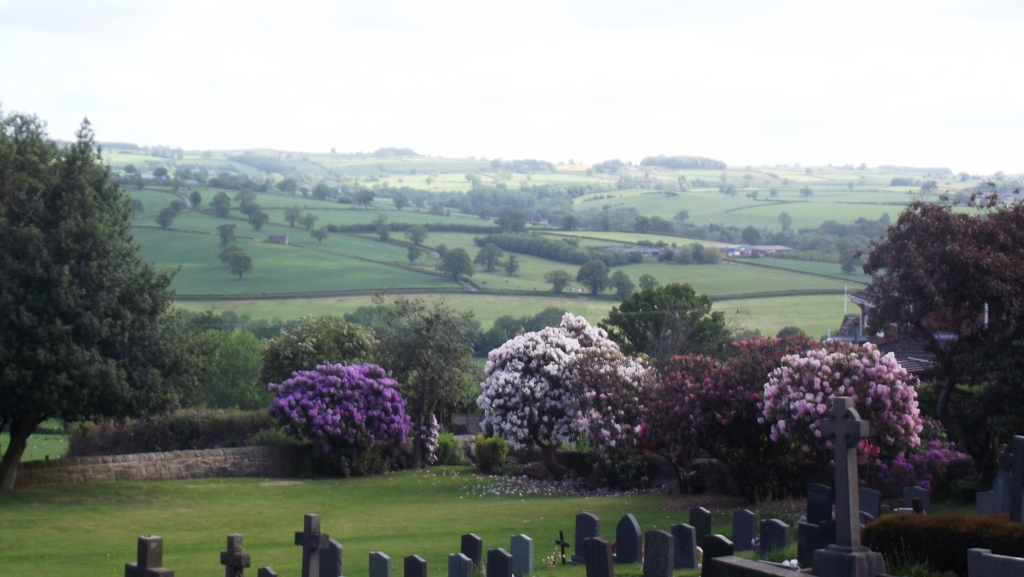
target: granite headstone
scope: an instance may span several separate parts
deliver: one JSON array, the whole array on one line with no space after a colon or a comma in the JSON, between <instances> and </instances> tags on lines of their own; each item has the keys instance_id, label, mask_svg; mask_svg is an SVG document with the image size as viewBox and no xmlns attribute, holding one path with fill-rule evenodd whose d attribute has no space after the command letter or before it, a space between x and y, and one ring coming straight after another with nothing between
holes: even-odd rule
<instances>
[{"instance_id":1,"label":"granite headstone","mask_svg":"<svg viewBox=\"0 0 1024 577\"><path fill-rule=\"evenodd\" d=\"M512 536L510 545L512 557L512 571L514 577L527 577L533 573L533 540L524 534Z\"/></svg>"},{"instance_id":2,"label":"granite headstone","mask_svg":"<svg viewBox=\"0 0 1024 577\"><path fill-rule=\"evenodd\" d=\"M784 550L790 546L790 527L784 522L778 519L770 519L768 520L762 520L760 524L760 536L759 551L763 554L772 551Z\"/></svg>"},{"instance_id":3,"label":"granite headstone","mask_svg":"<svg viewBox=\"0 0 1024 577\"><path fill-rule=\"evenodd\" d=\"M642 573L643 577L673 577L674 559L674 539L671 533L653 529L645 534L644 545L643 568Z\"/></svg>"},{"instance_id":4,"label":"granite headstone","mask_svg":"<svg viewBox=\"0 0 1024 577\"><path fill-rule=\"evenodd\" d=\"M486 572L488 577L512 577L512 555L503 549L499 548L493 549L487 551Z\"/></svg>"},{"instance_id":5,"label":"granite headstone","mask_svg":"<svg viewBox=\"0 0 1024 577\"><path fill-rule=\"evenodd\" d=\"M671 526L671 531L674 538L674 567L677 569L692 569L697 568L698 564L697 545L696 532L695 528L688 524L677 524Z\"/></svg>"},{"instance_id":6,"label":"granite headstone","mask_svg":"<svg viewBox=\"0 0 1024 577\"><path fill-rule=\"evenodd\" d=\"M807 508L806 513L807 523L815 525L832 519L833 501L833 492L831 487L821 484L814 483L807 486Z\"/></svg>"},{"instance_id":7,"label":"granite headstone","mask_svg":"<svg viewBox=\"0 0 1024 577\"><path fill-rule=\"evenodd\" d=\"M641 561L642 555L641 530L639 524L634 515L630 514L626 514L621 518L616 527L616 544L614 560L617 563L637 563Z\"/></svg>"},{"instance_id":8,"label":"granite headstone","mask_svg":"<svg viewBox=\"0 0 1024 577\"><path fill-rule=\"evenodd\" d=\"M704 537L711 534L712 517L710 511L702 507L692 507L689 511L689 524L695 528L698 542L702 542Z\"/></svg>"},{"instance_id":9,"label":"granite headstone","mask_svg":"<svg viewBox=\"0 0 1024 577\"><path fill-rule=\"evenodd\" d=\"M589 513L581 513L576 516L575 535L575 551L571 557L571 563L581 564L585 563L585 551L583 545L585 540L589 538L600 538L600 521L597 516Z\"/></svg>"},{"instance_id":10,"label":"granite headstone","mask_svg":"<svg viewBox=\"0 0 1024 577\"><path fill-rule=\"evenodd\" d=\"M461 553L453 553L448 555L448 577L472 577L473 569L474 565L471 559L467 556Z\"/></svg>"},{"instance_id":11,"label":"granite headstone","mask_svg":"<svg viewBox=\"0 0 1024 577\"><path fill-rule=\"evenodd\" d=\"M460 552L469 558L474 565L481 566L483 559L483 549L482 538L472 533L461 535L461 543Z\"/></svg>"},{"instance_id":12,"label":"granite headstone","mask_svg":"<svg viewBox=\"0 0 1024 577\"><path fill-rule=\"evenodd\" d=\"M369 555L369 573L370 577L391 577L392 571L391 560L389 556L382 552L371 552Z\"/></svg>"},{"instance_id":13,"label":"granite headstone","mask_svg":"<svg viewBox=\"0 0 1024 577\"><path fill-rule=\"evenodd\" d=\"M754 513L745 509L741 509L733 511L733 529L732 540L736 551L744 551L753 549L753 545L757 532L757 519Z\"/></svg>"},{"instance_id":14,"label":"granite headstone","mask_svg":"<svg viewBox=\"0 0 1024 577\"><path fill-rule=\"evenodd\" d=\"M612 549L611 543L603 539L597 538L587 538L583 543L584 553L586 560L586 577L614 577L614 567Z\"/></svg>"},{"instance_id":15,"label":"granite headstone","mask_svg":"<svg viewBox=\"0 0 1024 577\"><path fill-rule=\"evenodd\" d=\"M931 515L930 491L925 488L917 486L903 488L903 504L904 508L913 508L913 501L915 498L920 499L921 506L924 512Z\"/></svg>"}]
</instances>

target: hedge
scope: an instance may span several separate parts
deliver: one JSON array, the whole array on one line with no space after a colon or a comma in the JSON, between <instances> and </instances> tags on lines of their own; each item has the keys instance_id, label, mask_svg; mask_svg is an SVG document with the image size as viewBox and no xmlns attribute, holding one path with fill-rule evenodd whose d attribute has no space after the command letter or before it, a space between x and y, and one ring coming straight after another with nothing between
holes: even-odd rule
<instances>
[{"instance_id":1,"label":"hedge","mask_svg":"<svg viewBox=\"0 0 1024 577\"><path fill-rule=\"evenodd\" d=\"M953 571L962 576L967 576L967 550L973 548L986 548L997 554L1019 557L1024 557L1024 524L1010 522L1007 514L976 516L896 514L883 517L862 529L862 543L883 554L890 560L907 559L913 561L924 561L938 572Z\"/></svg>"}]
</instances>

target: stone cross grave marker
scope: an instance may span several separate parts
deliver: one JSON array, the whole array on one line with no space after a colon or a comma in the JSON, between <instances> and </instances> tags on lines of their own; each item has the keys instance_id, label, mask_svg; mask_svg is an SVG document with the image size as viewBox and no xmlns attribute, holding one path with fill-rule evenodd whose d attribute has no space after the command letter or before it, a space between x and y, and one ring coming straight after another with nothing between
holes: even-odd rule
<instances>
[{"instance_id":1,"label":"stone cross grave marker","mask_svg":"<svg viewBox=\"0 0 1024 577\"><path fill-rule=\"evenodd\" d=\"M831 487L822 484L812 483L807 486L807 509L806 511L807 523L815 525L832 519L833 499L833 492Z\"/></svg>"},{"instance_id":2,"label":"stone cross grave marker","mask_svg":"<svg viewBox=\"0 0 1024 577\"><path fill-rule=\"evenodd\" d=\"M565 553L566 548L570 547L569 543L564 539L564 532L559 530L559 539L555 543L560 549L561 562L564 566L566 564L566 560Z\"/></svg>"},{"instance_id":3,"label":"stone cross grave marker","mask_svg":"<svg viewBox=\"0 0 1024 577\"><path fill-rule=\"evenodd\" d=\"M448 577L472 577L473 567L474 565L471 559L462 553L454 553L448 555Z\"/></svg>"},{"instance_id":4,"label":"stone cross grave marker","mask_svg":"<svg viewBox=\"0 0 1024 577\"><path fill-rule=\"evenodd\" d=\"M676 524L671 526L671 531L674 538L674 567L677 569L692 569L697 568L698 564L696 529L688 524Z\"/></svg>"},{"instance_id":5,"label":"stone cross grave marker","mask_svg":"<svg viewBox=\"0 0 1024 577\"><path fill-rule=\"evenodd\" d=\"M460 552L465 555L477 566L481 566L483 559L483 550L482 539L474 533L461 535L461 545Z\"/></svg>"},{"instance_id":6,"label":"stone cross grave marker","mask_svg":"<svg viewBox=\"0 0 1024 577\"><path fill-rule=\"evenodd\" d=\"M698 542L701 542L704 537L711 534L712 516L708 509L701 507L694 507L689 510L689 524L695 528Z\"/></svg>"},{"instance_id":7,"label":"stone cross grave marker","mask_svg":"<svg viewBox=\"0 0 1024 577\"><path fill-rule=\"evenodd\" d=\"M593 538L588 538L583 542L586 570L586 577L614 577L614 567L611 543L603 539L595 537Z\"/></svg>"},{"instance_id":8,"label":"stone cross grave marker","mask_svg":"<svg viewBox=\"0 0 1024 577\"><path fill-rule=\"evenodd\" d=\"M220 563L225 566L225 577L244 577L244 569L250 567L251 563L250 555L244 552L243 543L243 538L241 534L231 534L227 536L227 542L226 551L220 552Z\"/></svg>"},{"instance_id":9,"label":"stone cross grave marker","mask_svg":"<svg viewBox=\"0 0 1024 577\"><path fill-rule=\"evenodd\" d=\"M169 569L162 567L162 551L163 541L161 536L139 536L137 544L137 561L125 564L125 577L174 577L174 572Z\"/></svg>"},{"instance_id":10,"label":"stone cross grave marker","mask_svg":"<svg viewBox=\"0 0 1024 577\"><path fill-rule=\"evenodd\" d=\"M652 530L645 533L643 567L642 573L643 577L673 577L674 561L674 537L668 532L657 530Z\"/></svg>"},{"instance_id":11,"label":"stone cross grave marker","mask_svg":"<svg viewBox=\"0 0 1024 577\"><path fill-rule=\"evenodd\" d=\"M514 577L527 577L533 573L533 540L525 534L520 534L511 537L510 547L512 556L512 571Z\"/></svg>"},{"instance_id":12,"label":"stone cross grave marker","mask_svg":"<svg viewBox=\"0 0 1024 577\"><path fill-rule=\"evenodd\" d=\"M404 558L404 577L427 577L427 561L418 555L412 555Z\"/></svg>"},{"instance_id":13,"label":"stone cross grave marker","mask_svg":"<svg viewBox=\"0 0 1024 577\"><path fill-rule=\"evenodd\" d=\"M486 569L486 575L489 577L512 577L512 555L502 548L488 550L487 554Z\"/></svg>"},{"instance_id":14,"label":"stone cross grave marker","mask_svg":"<svg viewBox=\"0 0 1024 577\"><path fill-rule=\"evenodd\" d=\"M392 566L390 557L382 552L371 552L369 555L369 573L370 577L391 577L392 573Z\"/></svg>"},{"instance_id":15,"label":"stone cross grave marker","mask_svg":"<svg viewBox=\"0 0 1024 577\"><path fill-rule=\"evenodd\" d=\"M320 552L328 546L329 536L321 532L321 525L320 516L315 514L305 514L304 519L304 529L300 532L295 532L294 544L302 547L302 570L301 577L319 577Z\"/></svg>"},{"instance_id":16,"label":"stone cross grave marker","mask_svg":"<svg viewBox=\"0 0 1024 577\"><path fill-rule=\"evenodd\" d=\"M785 549L789 547L790 543L790 527L784 522L778 519L772 519L768 520L762 520L760 527L760 540L759 549L762 554L766 553L770 551Z\"/></svg>"},{"instance_id":17,"label":"stone cross grave marker","mask_svg":"<svg viewBox=\"0 0 1024 577\"><path fill-rule=\"evenodd\" d=\"M571 556L571 563L584 564L586 559L586 553L583 546L584 541L589 538L600 538L600 521L597 516L589 513L581 513L576 516L575 537L575 548L576 552Z\"/></svg>"},{"instance_id":18,"label":"stone cross grave marker","mask_svg":"<svg viewBox=\"0 0 1024 577\"><path fill-rule=\"evenodd\" d=\"M333 539L329 539L327 547L321 552L319 577L342 577L343 571L343 547L339 542Z\"/></svg>"},{"instance_id":19,"label":"stone cross grave marker","mask_svg":"<svg viewBox=\"0 0 1024 577\"><path fill-rule=\"evenodd\" d=\"M615 563L637 563L641 561L642 555L641 530L639 524L634 515L630 514L626 514L620 520L616 527L616 547L614 559Z\"/></svg>"},{"instance_id":20,"label":"stone cross grave marker","mask_svg":"<svg viewBox=\"0 0 1024 577\"><path fill-rule=\"evenodd\" d=\"M753 549L753 542L757 533L757 519L754 513L745 509L741 509L733 511L733 530L732 539L736 551L744 551Z\"/></svg>"}]
</instances>

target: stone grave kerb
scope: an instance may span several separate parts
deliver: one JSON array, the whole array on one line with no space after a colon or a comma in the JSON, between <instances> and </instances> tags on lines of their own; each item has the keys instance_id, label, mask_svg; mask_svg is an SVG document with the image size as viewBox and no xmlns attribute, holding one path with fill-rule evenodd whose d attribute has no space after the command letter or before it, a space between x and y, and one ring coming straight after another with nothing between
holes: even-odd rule
<instances>
[{"instance_id":1,"label":"stone grave kerb","mask_svg":"<svg viewBox=\"0 0 1024 577\"><path fill-rule=\"evenodd\" d=\"M163 540L161 536L139 536L137 544L137 558L136 562L125 564L125 577L174 577L174 572L162 566Z\"/></svg>"},{"instance_id":2,"label":"stone grave kerb","mask_svg":"<svg viewBox=\"0 0 1024 577\"><path fill-rule=\"evenodd\" d=\"M225 577L243 577L244 573L244 569L250 567L251 563L250 555L244 552L243 543L243 536L240 534L229 534L227 537L227 543L226 550L220 553L220 563L225 566Z\"/></svg>"},{"instance_id":3,"label":"stone grave kerb","mask_svg":"<svg viewBox=\"0 0 1024 577\"><path fill-rule=\"evenodd\" d=\"M319 577L320 550L329 546L329 536L321 532L320 516L315 514L305 514L304 519L304 527L302 532L295 532L294 544L302 547L302 577Z\"/></svg>"}]
</instances>

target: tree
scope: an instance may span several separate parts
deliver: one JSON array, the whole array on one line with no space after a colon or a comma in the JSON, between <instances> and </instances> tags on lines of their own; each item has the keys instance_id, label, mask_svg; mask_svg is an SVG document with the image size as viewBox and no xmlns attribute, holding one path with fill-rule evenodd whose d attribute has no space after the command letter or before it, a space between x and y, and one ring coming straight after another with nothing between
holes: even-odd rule
<instances>
[{"instance_id":1,"label":"tree","mask_svg":"<svg viewBox=\"0 0 1024 577\"><path fill-rule=\"evenodd\" d=\"M284 220L289 223L290 227L294 227L296 222L301 218L301 208L297 206L293 206L285 209L284 216Z\"/></svg>"},{"instance_id":2,"label":"tree","mask_svg":"<svg viewBox=\"0 0 1024 577\"><path fill-rule=\"evenodd\" d=\"M688 220L690 216L689 211L685 209L682 209L677 212L673 218L675 220L681 222Z\"/></svg>"},{"instance_id":3,"label":"tree","mask_svg":"<svg viewBox=\"0 0 1024 577\"><path fill-rule=\"evenodd\" d=\"M787 212L783 212L778 215L777 220L781 227L783 232L788 232L792 227L793 219Z\"/></svg>"},{"instance_id":4,"label":"tree","mask_svg":"<svg viewBox=\"0 0 1024 577\"><path fill-rule=\"evenodd\" d=\"M12 490L27 440L44 420L80 421L89 419L140 417L173 409L204 380L211 352L206 341L171 310L174 294L169 288L173 274L159 272L140 257L131 231L129 202L95 148L92 127L84 120L74 143L61 148L46 135L41 121L31 115L0 115L0 367L0 429L8 428L11 437L0 461L0 490Z\"/></svg>"},{"instance_id":5,"label":"tree","mask_svg":"<svg viewBox=\"0 0 1024 577\"><path fill-rule=\"evenodd\" d=\"M801 196L806 197L810 197L814 194L812 189L808 186L805 186L800 189L800 192Z\"/></svg>"},{"instance_id":6,"label":"tree","mask_svg":"<svg viewBox=\"0 0 1024 577\"><path fill-rule=\"evenodd\" d=\"M166 167L157 167L153 172L153 176L159 178L163 178L168 176L168 171Z\"/></svg>"},{"instance_id":7,"label":"tree","mask_svg":"<svg viewBox=\"0 0 1024 577\"><path fill-rule=\"evenodd\" d=\"M515 210L506 210L495 220L495 224L501 232L526 232L526 217L522 212Z\"/></svg>"},{"instance_id":8,"label":"tree","mask_svg":"<svg viewBox=\"0 0 1024 577\"><path fill-rule=\"evenodd\" d=\"M245 188L241 188L235 195L234 200L239 203L240 207L249 204L255 204L257 199L256 194L251 189Z\"/></svg>"},{"instance_id":9,"label":"tree","mask_svg":"<svg viewBox=\"0 0 1024 577\"><path fill-rule=\"evenodd\" d=\"M172 225L178 213L172 207L164 207L158 214L156 221L162 228L166 229Z\"/></svg>"},{"instance_id":10,"label":"tree","mask_svg":"<svg viewBox=\"0 0 1024 577\"><path fill-rule=\"evenodd\" d=\"M310 236L315 239L318 240L318 244L322 244L322 241L326 238L330 236L330 232L327 227L322 227L318 229L314 229L310 231Z\"/></svg>"},{"instance_id":11,"label":"tree","mask_svg":"<svg viewBox=\"0 0 1024 577\"><path fill-rule=\"evenodd\" d=\"M769 191L769 196L772 197L777 197L779 194L779 189L775 187L771 187Z\"/></svg>"},{"instance_id":12,"label":"tree","mask_svg":"<svg viewBox=\"0 0 1024 577\"><path fill-rule=\"evenodd\" d=\"M240 281L243 274L252 270L253 266L251 257L238 245L228 245L221 253L219 257L221 261L228 265L231 272L238 275Z\"/></svg>"},{"instance_id":13,"label":"tree","mask_svg":"<svg viewBox=\"0 0 1024 577\"><path fill-rule=\"evenodd\" d=\"M192 208L198 208L202 202L202 194L198 191L193 191L189 196L189 198Z\"/></svg>"},{"instance_id":14,"label":"tree","mask_svg":"<svg viewBox=\"0 0 1024 577\"><path fill-rule=\"evenodd\" d=\"M373 190L364 188L356 192L354 198L356 203L363 206L364 210L374 203L375 194Z\"/></svg>"},{"instance_id":15,"label":"tree","mask_svg":"<svg viewBox=\"0 0 1024 577\"><path fill-rule=\"evenodd\" d=\"M253 227L257 231L261 231L263 225L269 222L269 216L261 210L257 210L249 215L249 221Z\"/></svg>"},{"instance_id":16,"label":"tree","mask_svg":"<svg viewBox=\"0 0 1024 577\"><path fill-rule=\"evenodd\" d=\"M219 236L221 246L227 246L228 244L236 239L235 232L236 228L236 224L226 224L224 225L219 225L217 229Z\"/></svg>"},{"instance_id":17,"label":"tree","mask_svg":"<svg viewBox=\"0 0 1024 577\"><path fill-rule=\"evenodd\" d=\"M601 260L592 260L581 267L578 272L576 277L576 281L588 288L592 295L596 295L608 287L609 281L609 269Z\"/></svg>"},{"instance_id":18,"label":"tree","mask_svg":"<svg viewBox=\"0 0 1024 577\"><path fill-rule=\"evenodd\" d=\"M744 244L753 245L759 244L762 240L761 233L751 225L741 231L741 236Z\"/></svg>"},{"instance_id":19,"label":"tree","mask_svg":"<svg viewBox=\"0 0 1024 577\"><path fill-rule=\"evenodd\" d=\"M275 185L279 190L287 194L294 194L298 189L298 182L293 178L286 178Z\"/></svg>"},{"instance_id":20,"label":"tree","mask_svg":"<svg viewBox=\"0 0 1024 577\"><path fill-rule=\"evenodd\" d=\"M381 295L376 295L373 300L387 327L379 332L381 363L391 371L408 403L406 409L412 420L415 433L414 440L413 467L419 467L423 464L424 444L424 430L429 424L431 416L444 417L452 413L466 392L470 377L477 371L472 361L473 349L471 335L472 312L457 312L441 300L428 305L424 300L396 297L389 302Z\"/></svg>"},{"instance_id":21,"label":"tree","mask_svg":"<svg viewBox=\"0 0 1024 577\"><path fill-rule=\"evenodd\" d=\"M229 215L231 206L231 201L228 195L223 191L218 191L217 193L211 201L209 205L214 211L217 216L224 218Z\"/></svg>"},{"instance_id":22,"label":"tree","mask_svg":"<svg viewBox=\"0 0 1024 577\"><path fill-rule=\"evenodd\" d=\"M236 408L247 410L264 409L272 401L272 395L266 390L266 384L260 382L259 377L263 361L263 354L261 342L251 333L243 329L238 329L224 337L218 346L213 365L212 378L201 386L196 396L197 400L208 407L225 409Z\"/></svg>"},{"instance_id":23,"label":"tree","mask_svg":"<svg viewBox=\"0 0 1024 577\"><path fill-rule=\"evenodd\" d=\"M851 274L860 256L860 252L856 250L849 238L844 237L836 240L835 247L839 255L839 261L843 272L847 274Z\"/></svg>"},{"instance_id":24,"label":"tree","mask_svg":"<svg viewBox=\"0 0 1024 577\"><path fill-rule=\"evenodd\" d=\"M640 216L636 218L634 225L634 229L638 234L648 233L651 228L651 219L644 216Z\"/></svg>"},{"instance_id":25,"label":"tree","mask_svg":"<svg viewBox=\"0 0 1024 577\"><path fill-rule=\"evenodd\" d=\"M313 213L308 213L301 218L301 223L307 231L311 230L319 218Z\"/></svg>"},{"instance_id":26,"label":"tree","mask_svg":"<svg viewBox=\"0 0 1024 577\"><path fill-rule=\"evenodd\" d=\"M648 274L644 274L639 277L639 285L641 290L651 289L659 285L659 281L652 275Z\"/></svg>"},{"instance_id":27,"label":"tree","mask_svg":"<svg viewBox=\"0 0 1024 577\"><path fill-rule=\"evenodd\" d=\"M616 297L623 299L627 298L635 290L635 286L627 274L621 270L617 270L609 277L609 284L616 292Z\"/></svg>"},{"instance_id":28,"label":"tree","mask_svg":"<svg viewBox=\"0 0 1024 577\"><path fill-rule=\"evenodd\" d=\"M545 282L552 284L552 293L561 294L566 286L573 280L571 274L563 269L555 269L545 274Z\"/></svg>"},{"instance_id":29,"label":"tree","mask_svg":"<svg viewBox=\"0 0 1024 577\"><path fill-rule=\"evenodd\" d=\"M508 276L512 276L516 274L520 267L519 262L514 253L510 253L508 258L504 264L503 267Z\"/></svg>"},{"instance_id":30,"label":"tree","mask_svg":"<svg viewBox=\"0 0 1024 577\"><path fill-rule=\"evenodd\" d=\"M185 207L184 203L179 200L175 200L170 202L169 206L167 207L174 211L175 215L177 215L184 211Z\"/></svg>"},{"instance_id":31,"label":"tree","mask_svg":"<svg viewBox=\"0 0 1024 577\"><path fill-rule=\"evenodd\" d=\"M384 214L380 214L372 223L375 227L375 231L381 242L385 242L389 240L390 236L389 229L387 222L387 218Z\"/></svg>"},{"instance_id":32,"label":"tree","mask_svg":"<svg viewBox=\"0 0 1024 577\"><path fill-rule=\"evenodd\" d=\"M132 199L130 203L130 210L131 218L135 218L141 216L145 214L145 205L141 200L137 199Z\"/></svg>"},{"instance_id":33,"label":"tree","mask_svg":"<svg viewBox=\"0 0 1024 577\"><path fill-rule=\"evenodd\" d=\"M461 248L456 248L447 251L441 256L441 261L437 266L438 270L453 278L458 283L460 276L472 276L474 272L472 262L467 252Z\"/></svg>"},{"instance_id":34,"label":"tree","mask_svg":"<svg viewBox=\"0 0 1024 577\"><path fill-rule=\"evenodd\" d=\"M574 215L570 214L565 214L562 219L562 229L568 231L572 231L577 230L578 226L578 219Z\"/></svg>"},{"instance_id":35,"label":"tree","mask_svg":"<svg viewBox=\"0 0 1024 577\"><path fill-rule=\"evenodd\" d=\"M336 190L323 181L319 181L313 188L311 195L314 199L321 200L325 200L333 196Z\"/></svg>"},{"instance_id":36,"label":"tree","mask_svg":"<svg viewBox=\"0 0 1024 577\"><path fill-rule=\"evenodd\" d=\"M303 318L296 327L282 329L278 336L268 340L264 348L264 362L260 377L261 383L280 383L292 376L294 371L311 370L322 364L358 364L374 361L378 344L372 330L359 325L348 323L333 315L315 316L310 315Z\"/></svg>"},{"instance_id":37,"label":"tree","mask_svg":"<svg viewBox=\"0 0 1024 577\"><path fill-rule=\"evenodd\" d=\"M428 236L428 229L421 225L417 225L408 228L405 233L405 235L414 245L419 246L425 241Z\"/></svg>"},{"instance_id":38,"label":"tree","mask_svg":"<svg viewBox=\"0 0 1024 577\"><path fill-rule=\"evenodd\" d=\"M502 250L492 243L489 243L482 247L473 261L474 264L484 266L487 272L493 272L500 263L500 261L504 254Z\"/></svg>"},{"instance_id":39,"label":"tree","mask_svg":"<svg viewBox=\"0 0 1024 577\"><path fill-rule=\"evenodd\" d=\"M408 248L407 257L410 262L414 262L419 259L422 253L421 249L414 245Z\"/></svg>"},{"instance_id":40,"label":"tree","mask_svg":"<svg viewBox=\"0 0 1024 577\"><path fill-rule=\"evenodd\" d=\"M123 171L128 174L134 174L138 171L137 170L135 166L131 164L128 164L123 167Z\"/></svg>"},{"instance_id":41,"label":"tree","mask_svg":"<svg viewBox=\"0 0 1024 577\"><path fill-rule=\"evenodd\" d=\"M392 197L392 201L395 207L398 211L402 210L410 204L408 197L404 192L395 192Z\"/></svg>"},{"instance_id":42,"label":"tree","mask_svg":"<svg viewBox=\"0 0 1024 577\"><path fill-rule=\"evenodd\" d=\"M718 311L712 312L712 300L706 295L698 295L689 284L670 283L633 293L618 306L613 307L601 325L627 354L643 353L655 360L659 367L665 367L673 356L688 354L714 355L722 352L731 337L726 327L724 313Z\"/></svg>"}]
</instances>

